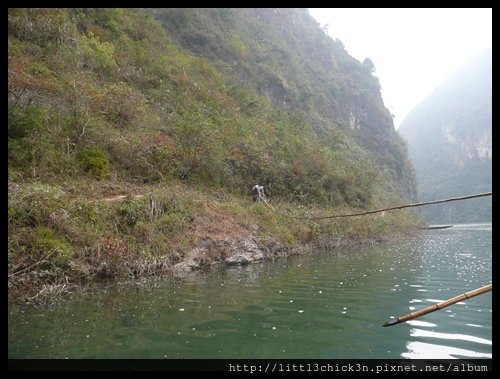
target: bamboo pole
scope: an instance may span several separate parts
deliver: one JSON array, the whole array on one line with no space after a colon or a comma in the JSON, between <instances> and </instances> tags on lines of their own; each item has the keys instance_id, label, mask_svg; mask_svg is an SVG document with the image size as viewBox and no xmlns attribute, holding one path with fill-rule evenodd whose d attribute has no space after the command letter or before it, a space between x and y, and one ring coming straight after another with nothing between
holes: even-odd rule
<instances>
[{"instance_id":1,"label":"bamboo pole","mask_svg":"<svg viewBox=\"0 0 500 379\"><path fill-rule=\"evenodd\" d=\"M267 206L274 211L277 212L275 208L269 204L265 196L266 195L262 196L258 195L260 196L260 200L261 198Z\"/></svg>"},{"instance_id":2,"label":"bamboo pole","mask_svg":"<svg viewBox=\"0 0 500 379\"><path fill-rule=\"evenodd\" d=\"M377 213L399 209L415 207L419 207L423 205L445 203L449 201L453 201L471 199L478 197L488 196L492 196L494 192L486 192L482 193L479 193L472 195L456 197L451 197L447 199L437 200L431 201L427 201L419 203L400 205L394 207L378 209L377 210L357 213L344 214L329 216L293 216L276 210L273 206L269 204L265 198L259 195L259 199L263 200L266 205L275 212L281 215L289 218L293 218L303 220L323 220L335 218L347 217L362 216L374 213Z\"/></svg>"},{"instance_id":3,"label":"bamboo pole","mask_svg":"<svg viewBox=\"0 0 500 379\"><path fill-rule=\"evenodd\" d=\"M426 205L442 203L454 201L463 200L487 196L492 196L492 192L485 192L487 193L482 193L465 196L449 198L445 199L432 201L408 204L375 210L351 214L345 214L325 216L294 216L278 211L268 203L268 201L261 196L259 196L265 203L268 207L278 214L280 214L286 217L297 219L304 219L315 220L328 219L350 217L366 215L370 214L383 212L393 210Z\"/></svg>"},{"instance_id":4,"label":"bamboo pole","mask_svg":"<svg viewBox=\"0 0 500 379\"><path fill-rule=\"evenodd\" d=\"M376 213L393 210L426 205L455 201L468 199L487 196L492 196L492 192L488 192L486 193L482 193L460 197L456 197L445 199L433 201L402 205L393 207L364 212L351 214L337 215L317 217L297 217L295 218L312 219L326 219L337 218L358 216Z\"/></svg>"},{"instance_id":5,"label":"bamboo pole","mask_svg":"<svg viewBox=\"0 0 500 379\"><path fill-rule=\"evenodd\" d=\"M487 292L492 291L492 284L490 284L485 286L465 293L454 297L439 303L430 306L414 312L411 312L403 316L391 321L384 323L382 327L392 326L396 324L408 321L425 315L432 312L439 310L463 300L471 298L482 294Z\"/></svg>"}]
</instances>

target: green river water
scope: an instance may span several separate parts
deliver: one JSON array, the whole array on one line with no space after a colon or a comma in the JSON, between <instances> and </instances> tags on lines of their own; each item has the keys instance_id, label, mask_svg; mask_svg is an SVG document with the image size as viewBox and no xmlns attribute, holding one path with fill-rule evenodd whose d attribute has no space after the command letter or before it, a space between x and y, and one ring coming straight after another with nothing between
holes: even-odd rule
<instances>
[{"instance_id":1,"label":"green river water","mask_svg":"<svg viewBox=\"0 0 500 379\"><path fill-rule=\"evenodd\" d=\"M467 224L441 230L429 230L395 244L383 244L346 250L326 251L240 267L218 267L206 272L179 278L173 277L124 283L100 284L72 293L54 306L8 305L8 358L309 358L313 359L366 358L419 358L432 359L455 358L492 358L492 292L465 301L406 323L383 329L382 324L391 319L490 283L492 279L492 224Z\"/></svg>"}]
</instances>

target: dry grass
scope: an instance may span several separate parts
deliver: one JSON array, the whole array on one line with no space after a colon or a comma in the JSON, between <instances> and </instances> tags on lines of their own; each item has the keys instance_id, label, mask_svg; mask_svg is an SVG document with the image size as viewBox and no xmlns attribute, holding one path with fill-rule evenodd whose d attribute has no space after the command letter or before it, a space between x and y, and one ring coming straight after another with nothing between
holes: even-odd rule
<instances>
[{"instance_id":1,"label":"dry grass","mask_svg":"<svg viewBox=\"0 0 500 379\"><path fill-rule=\"evenodd\" d=\"M212 205L210 205L196 216L194 227L194 234L198 240L199 239L210 238L216 240L222 240L236 235L243 236L248 236L252 233L245 227L246 221L242 215L237 216L224 211L219 207Z\"/></svg>"}]
</instances>

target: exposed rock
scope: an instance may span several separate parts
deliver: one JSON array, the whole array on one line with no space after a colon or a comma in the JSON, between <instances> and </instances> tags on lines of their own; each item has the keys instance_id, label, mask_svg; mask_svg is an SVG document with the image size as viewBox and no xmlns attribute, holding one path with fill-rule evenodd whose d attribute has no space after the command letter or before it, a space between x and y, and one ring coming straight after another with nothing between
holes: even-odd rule
<instances>
[{"instance_id":1,"label":"exposed rock","mask_svg":"<svg viewBox=\"0 0 500 379\"><path fill-rule=\"evenodd\" d=\"M259 247L263 252L267 259L274 259L274 258L287 256L292 253L287 249L276 239L269 238L259 241Z\"/></svg>"},{"instance_id":2,"label":"exposed rock","mask_svg":"<svg viewBox=\"0 0 500 379\"><path fill-rule=\"evenodd\" d=\"M260 229L259 225L253 224L255 225L251 225L251 231L255 234L257 234L260 230Z\"/></svg>"},{"instance_id":3,"label":"exposed rock","mask_svg":"<svg viewBox=\"0 0 500 379\"><path fill-rule=\"evenodd\" d=\"M181 251L175 251L169 256L169 260L171 264L175 264L180 262L184 256L184 253Z\"/></svg>"},{"instance_id":4,"label":"exposed rock","mask_svg":"<svg viewBox=\"0 0 500 379\"><path fill-rule=\"evenodd\" d=\"M238 236L220 240L212 240L209 238L205 238L199 242L197 247L187 254L189 258L185 261L175 264L172 268L172 272L176 275L184 276L196 270L216 264L224 263L228 265L246 265L256 261L267 260L273 260L277 258L298 254L307 254L319 248L334 248L344 244L337 240L320 241L320 243L314 244L304 244L294 248L288 248L274 238L256 239L246 236Z\"/></svg>"},{"instance_id":5,"label":"exposed rock","mask_svg":"<svg viewBox=\"0 0 500 379\"><path fill-rule=\"evenodd\" d=\"M252 238L246 237L236 237L227 239L222 242L222 247L226 249L226 255L225 262L230 265L245 264L255 261L264 259L264 254L256 243Z\"/></svg>"},{"instance_id":6,"label":"exposed rock","mask_svg":"<svg viewBox=\"0 0 500 379\"><path fill-rule=\"evenodd\" d=\"M182 274L180 275L193 271L198 268L199 264L191 260L181 262L173 266L172 270L174 274Z\"/></svg>"},{"instance_id":7,"label":"exposed rock","mask_svg":"<svg viewBox=\"0 0 500 379\"><path fill-rule=\"evenodd\" d=\"M349 125L351 129L360 129L360 123L359 118L357 118L355 114L351 112L349 112Z\"/></svg>"},{"instance_id":8,"label":"exposed rock","mask_svg":"<svg viewBox=\"0 0 500 379\"><path fill-rule=\"evenodd\" d=\"M198 246L202 249L209 249L213 248L214 242L214 241L209 238L207 238L205 237L198 242Z\"/></svg>"}]
</instances>

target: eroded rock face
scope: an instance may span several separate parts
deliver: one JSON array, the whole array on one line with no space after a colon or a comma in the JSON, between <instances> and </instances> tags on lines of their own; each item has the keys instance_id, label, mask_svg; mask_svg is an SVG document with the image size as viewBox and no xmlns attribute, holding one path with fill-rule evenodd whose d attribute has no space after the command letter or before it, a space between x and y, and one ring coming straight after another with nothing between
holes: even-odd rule
<instances>
[{"instance_id":1,"label":"eroded rock face","mask_svg":"<svg viewBox=\"0 0 500 379\"><path fill-rule=\"evenodd\" d=\"M222 248L225 248L226 254L225 262L230 265L247 264L253 261L256 261L264 259L264 254L262 251L253 239L248 237L238 237L234 238L230 238L222 241Z\"/></svg>"},{"instance_id":2,"label":"eroded rock face","mask_svg":"<svg viewBox=\"0 0 500 379\"><path fill-rule=\"evenodd\" d=\"M172 268L174 274L182 276L202 268L217 264L224 263L228 265L245 265L253 262L287 256L292 252L285 248L278 240L270 238L262 240L258 240L248 236L237 236L228 238L221 240L212 240L209 238L205 238L199 242L198 246L188 253L189 258L185 261L175 264Z\"/></svg>"}]
</instances>

